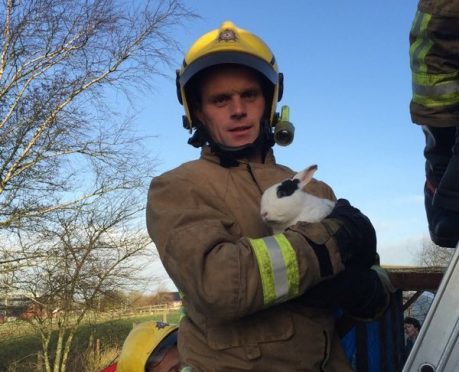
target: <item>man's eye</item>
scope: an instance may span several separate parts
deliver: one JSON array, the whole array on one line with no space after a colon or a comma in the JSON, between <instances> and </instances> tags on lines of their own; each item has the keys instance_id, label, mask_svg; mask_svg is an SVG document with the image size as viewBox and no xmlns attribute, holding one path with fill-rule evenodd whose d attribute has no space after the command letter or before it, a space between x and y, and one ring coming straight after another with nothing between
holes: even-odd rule
<instances>
[{"instance_id":1,"label":"man's eye","mask_svg":"<svg viewBox=\"0 0 459 372\"><path fill-rule=\"evenodd\" d=\"M260 93L258 90L254 89L251 89L246 91L242 94L242 98L243 98L250 99L248 100L254 99L258 97Z\"/></svg>"},{"instance_id":2,"label":"man's eye","mask_svg":"<svg viewBox=\"0 0 459 372\"><path fill-rule=\"evenodd\" d=\"M228 99L228 96L224 95L220 95L222 96L217 96L212 99L211 102L216 105L218 106L222 106L227 103Z\"/></svg>"}]
</instances>

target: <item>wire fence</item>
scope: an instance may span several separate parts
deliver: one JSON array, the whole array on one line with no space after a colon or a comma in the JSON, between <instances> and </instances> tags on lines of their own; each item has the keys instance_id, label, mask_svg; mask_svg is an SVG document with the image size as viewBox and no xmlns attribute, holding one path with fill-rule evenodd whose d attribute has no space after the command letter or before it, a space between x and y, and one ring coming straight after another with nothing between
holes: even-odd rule
<instances>
[{"instance_id":1,"label":"wire fence","mask_svg":"<svg viewBox=\"0 0 459 372\"><path fill-rule=\"evenodd\" d=\"M138 307L132 307L126 306L108 311L100 312L91 310L86 312L85 316L81 324L93 323L102 323L108 321L145 316L156 316L164 322L168 322L171 314L176 314L180 309L181 305L179 302L170 304L151 305ZM20 338L36 332L32 323L37 320L36 317L40 318L40 314L36 316L26 320L16 317L8 317L0 325L0 342L7 340L11 341L11 338ZM66 314L70 319L74 318L75 322L79 315L78 311L74 311L73 314ZM57 322L64 313L58 312L51 315Z\"/></svg>"}]
</instances>

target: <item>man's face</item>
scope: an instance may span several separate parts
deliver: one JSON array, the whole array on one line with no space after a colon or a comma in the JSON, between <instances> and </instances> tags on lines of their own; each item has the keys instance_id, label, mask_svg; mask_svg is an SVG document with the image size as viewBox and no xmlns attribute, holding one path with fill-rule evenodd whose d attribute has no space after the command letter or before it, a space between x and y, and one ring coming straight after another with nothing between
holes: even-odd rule
<instances>
[{"instance_id":1,"label":"man's face","mask_svg":"<svg viewBox=\"0 0 459 372\"><path fill-rule=\"evenodd\" d=\"M265 108L265 101L260 82L256 74L249 69L239 66L226 66L221 69L212 71L206 75L201 82L201 103L195 113L197 117L207 129L210 135L214 141L229 147L237 147L253 143L258 137L260 130L260 124Z\"/></svg>"},{"instance_id":2,"label":"man's face","mask_svg":"<svg viewBox=\"0 0 459 372\"><path fill-rule=\"evenodd\" d=\"M179 372L181 368L180 356L176 345L169 348L162 358L159 364L155 365L154 367L149 370L149 372Z\"/></svg>"},{"instance_id":3,"label":"man's face","mask_svg":"<svg viewBox=\"0 0 459 372\"><path fill-rule=\"evenodd\" d=\"M409 323L405 323L404 325L404 329L405 333L408 338L412 338L416 336L417 336L418 332L417 328L413 325Z\"/></svg>"}]
</instances>

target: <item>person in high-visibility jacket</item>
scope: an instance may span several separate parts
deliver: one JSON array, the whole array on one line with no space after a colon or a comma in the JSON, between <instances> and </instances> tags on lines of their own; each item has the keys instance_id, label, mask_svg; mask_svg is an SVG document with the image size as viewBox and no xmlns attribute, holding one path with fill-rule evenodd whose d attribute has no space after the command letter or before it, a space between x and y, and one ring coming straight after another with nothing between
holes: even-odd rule
<instances>
[{"instance_id":1,"label":"person in high-visibility jacket","mask_svg":"<svg viewBox=\"0 0 459 372\"><path fill-rule=\"evenodd\" d=\"M413 95L410 105L411 118L414 123L421 125L426 139L426 144L424 149L426 174L426 180L424 188L426 212L431 240L438 245L446 247L456 247L459 239L459 0L420 0L410 33L410 63L412 74L412 83Z\"/></svg>"},{"instance_id":2,"label":"person in high-visibility jacket","mask_svg":"<svg viewBox=\"0 0 459 372\"><path fill-rule=\"evenodd\" d=\"M299 222L276 235L260 217L260 201L262 193L270 186L295 174L291 169L276 163L273 153L274 132L277 121L276 104L282 97L283 80L272 52L260 37L227 21L219 28L202 35L190 48L177 75L177 94L185 109L184 126L193 133L188 143L201 149L201 158L186 163L153 179L149 190L147 208L147 226L165 268L182 295L185 313L180 323L178 347L183 363L193 371L351 371L335 328L336 307L342 307L352 315L364 318L376 316L386 309L389 297L387 288L376 270L371 269L376 259L376 233L369 219L345 200L340 199L330 215L319 223ZM307 186L307 191L320 197L336 200L333 190L325 183L314 179ZM280 138L284 146L292 135L287 128ZM345 298L345 303L332 303L335 298ZM346 281L355 282L357 286L345 285ZM313 288L315 293L308 297L308 290Z\"/></svg>"}]
</instances>

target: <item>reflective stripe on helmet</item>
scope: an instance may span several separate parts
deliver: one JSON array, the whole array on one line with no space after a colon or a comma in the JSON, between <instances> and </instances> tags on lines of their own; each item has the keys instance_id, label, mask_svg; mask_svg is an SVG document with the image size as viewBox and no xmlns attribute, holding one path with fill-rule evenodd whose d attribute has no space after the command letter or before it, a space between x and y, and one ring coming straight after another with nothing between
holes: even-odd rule
<instances>
[{"instance_id":1,"label":"reflective stripe on helmet","mask_svg":"<svg viewBox=\"0 0 459 372\"><path fill-rule=\"evenodd\" d=\"M257 260L263 289L264 304L267 306L272 304L285 301L299 294L299 269L296 254L290 243L283 234L276 234L276 235L258 239L249 239Z\"/></svg>"},{"instance_id":2,"label":"reflective stripe on helmet","mask_svg":"<svg viewBox=\"0 0 459 372\"><path fill-rule=\"evenodd\" d=\"M427 29L432 15L418 11L412 24L411 32L416 38L410 47L410 60L412 72L412 78L413 102L428 107L439 107L451 105L459 103L459 74L456 72L445 74L429 74L427 71L426 57L433 45L433 41L428 38Z\"/></svg>"}]
</instances>

